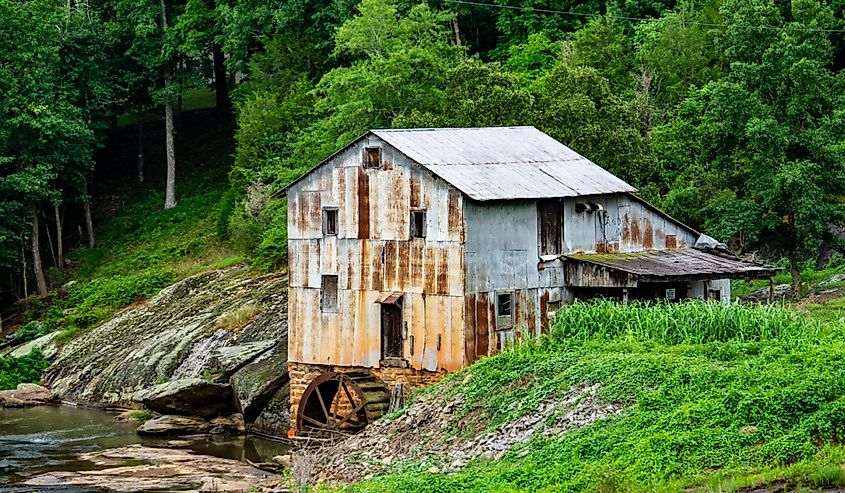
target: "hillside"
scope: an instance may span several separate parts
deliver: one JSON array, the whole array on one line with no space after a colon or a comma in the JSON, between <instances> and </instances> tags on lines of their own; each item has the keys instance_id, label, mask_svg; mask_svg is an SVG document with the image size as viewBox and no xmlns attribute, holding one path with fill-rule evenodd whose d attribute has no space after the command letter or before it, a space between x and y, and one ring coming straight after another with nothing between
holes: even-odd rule
<instances>
[{"instance_id":1,"label":"hillside","mask_svg":"<svg viewBox=\"0 0 845 493\"><path fill-rule=\"evenodd\" d=\"M748 491L763 486L779 491L813 491L845 485L845 449L840 445L845 429L845 326L809 321L779 307L757 308L696 303L666 306L601 304L575 304L555 320L553 330L538 344L525 343L454 374L423 393L409 408L380 422L351 439L302 461L301 473L314 481L363 482L341 489L349 492L538 491L574 492L669 491Z\"/></svg>"}]
</instances>

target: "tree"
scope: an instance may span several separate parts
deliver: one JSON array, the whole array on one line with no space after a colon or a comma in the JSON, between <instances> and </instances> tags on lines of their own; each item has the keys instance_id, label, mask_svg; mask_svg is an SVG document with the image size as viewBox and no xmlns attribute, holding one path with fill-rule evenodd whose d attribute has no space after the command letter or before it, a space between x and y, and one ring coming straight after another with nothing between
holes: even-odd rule
<instances>
[{"instance_id":1,"label":"tree","mask_svg":"<svg viewBox=\"0 0 845 493\"><path fill-rule=\"evenodd\" d=\"M796 28L829 28L836 25L829 7L812 0L795 0L786 15L770 0L751 2L732 0L723 5L722 13L732 27L725 30L721 42L731 69L729 75L690 92L672 121L655 133L655 145L667 172L677 174L678 191L668 202L695 208L705 230L745 250L762 250L788 259L793 280L793 293L800 295L800 261L815 252L830 222L841 222L845 216L843 201L845 194L845 101L842 96L845 80L833 71L833 49L827 33ZM786 29L746 29L748 25L769 25ZM693 189L699 200L696 207L687 198Z\"/></svg>"}]
</instances>

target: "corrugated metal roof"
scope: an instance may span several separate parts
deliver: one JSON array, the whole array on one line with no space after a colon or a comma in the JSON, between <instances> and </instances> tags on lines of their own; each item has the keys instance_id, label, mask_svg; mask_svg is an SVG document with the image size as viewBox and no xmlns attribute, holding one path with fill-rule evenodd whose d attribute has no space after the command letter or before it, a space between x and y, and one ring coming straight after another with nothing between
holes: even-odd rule
<instances>
[{"instance_id":1,"label":"corrugated metal roof","mask_svg":"<svg viewBox=\"0 0 845 493\"><path fill-rule=\"evenodd\" d=\"M747 261L737 257L689 248L682 249L645 251L629 253L601 254L588 254L566 255L566 259L585 262L636 275L642 278L670 278L720 276L725 278L742 277L768 277L778 272L775 267Z\"/></svg>"},{"instance_id":2,"label":"corrugated metal roof","mask_svg":"<svg viewBox=\"0 0 845 493\"><path fill-rule=\"evenodd\" d=\"M415 161L475 200L496 200L565 197L620 192L636 192L635 188L569 148L533 127L515 127L372 130L373 133Z\"/></svg>"}]
</instances>

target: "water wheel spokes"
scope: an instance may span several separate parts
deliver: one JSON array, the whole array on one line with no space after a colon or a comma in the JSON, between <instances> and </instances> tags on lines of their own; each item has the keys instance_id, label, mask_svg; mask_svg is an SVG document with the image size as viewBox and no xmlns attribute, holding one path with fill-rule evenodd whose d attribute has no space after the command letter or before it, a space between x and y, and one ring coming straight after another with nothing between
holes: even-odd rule
<instances>
[{"instance_id":1,"label":"water wheel spokes","mask_svg":"<svg viewBox=\"0 0 845 493\"><path fill-rule=\"evenodd\" d=\"M367 372L329 372L321 375L312 381L305 390L299 405L297 417L297 428L300 433L310 435L342 434L356 433L386 412L389 405L389 394L384 384Z\"/></svg>"}]
</instances>

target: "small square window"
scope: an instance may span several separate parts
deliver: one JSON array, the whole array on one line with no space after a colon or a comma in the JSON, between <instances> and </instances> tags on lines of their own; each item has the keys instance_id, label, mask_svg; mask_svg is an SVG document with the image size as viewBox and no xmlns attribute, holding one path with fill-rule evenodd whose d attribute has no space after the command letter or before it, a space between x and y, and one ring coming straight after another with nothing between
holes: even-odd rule
<instances>
[{"instance_id":1,"label":"small square window","mask_svg":"<svg viewBox=\"0 0 845 493\"><path fill-rule=\"evenodd\" d=\"M426 234L426 214L424 210L413 210L410 214L410 238L425 238Z\"/></svg>"},{"instance_id":2,"label":"small square window","mask_svg":"<svg viewBox=\"0 0 845 493\"><path fill-rule=\"evenodd\" d=\"M721 290L719 289L708 289L708 300L721 301Z\"/></svg>"},{"instance_id":3,"label":"small square window","mask_svg":"<svg viewBox=\"0 0 845 493\"><path fill-rule=\"evenodd\" d=\"M338 275L323 275L321 282L321 311L324 313L336 313L338 310Z\"/></svg>"},{"instance_id":4,"label":"small square window","mask_svg":"<svg viewBox=\"0 0 845 493\"><path fill-rule=\"evenodd\" d=\"M336 209L327 208L323 210L323 235L337 235L338 227L338 210Z\"/></svg>"},{"instance_id":5,"label":"small square window","mask_svg":"<svg viewBox=\"0 0 845 493\"><path fill-rule=\"evenodd\" d=\"M380 168L382 164L381 151L382 151L381 147L371 146L373 147L366 147L364 150L364 168Z\"/></svg>"},{"instance_id":6,"label":"small square window","mask_svg":"<svg viewBox=\"0 0 845 493\"><path fill-rule=\"evenodd\" d=\"M513 328L513 294L510 292L496 293L496 315L497 313L496 326L497 330L504 330Z\"/></svg>"}]
</instances>

